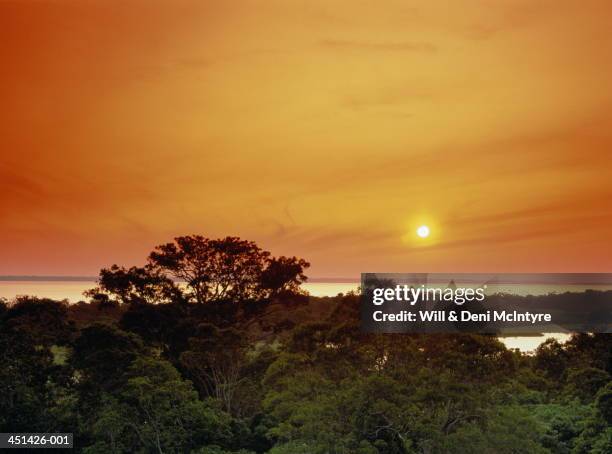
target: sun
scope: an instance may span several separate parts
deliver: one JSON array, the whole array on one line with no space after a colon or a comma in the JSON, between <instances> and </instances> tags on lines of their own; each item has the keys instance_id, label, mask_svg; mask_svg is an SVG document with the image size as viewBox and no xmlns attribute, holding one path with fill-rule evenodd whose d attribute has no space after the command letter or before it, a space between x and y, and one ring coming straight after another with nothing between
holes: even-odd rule
<instances>
[{"instance_id":1,"label":"sun","mask_svg":"<svg viewBox=\"0 0 612 454\"><path fill-rule=\"evenodd\" d=\"M425 225L421 225L417 230L416 232L418 236L422 238L426 238L429 236L430 232L430 231L429 227Z\"/></svg>"},{"instance_id":2,"label":"sun","mask_svg":"<svg viewBox=\"0 0 612 454\"><path fill-rule=\"evenodd\" d=\"M424 248L433 246L439 242L441 231L440 225L432 216L426 215L417 215L406 221L402 230L401 242L405 245L411 248Z\"/></svg>"}]
</instances>

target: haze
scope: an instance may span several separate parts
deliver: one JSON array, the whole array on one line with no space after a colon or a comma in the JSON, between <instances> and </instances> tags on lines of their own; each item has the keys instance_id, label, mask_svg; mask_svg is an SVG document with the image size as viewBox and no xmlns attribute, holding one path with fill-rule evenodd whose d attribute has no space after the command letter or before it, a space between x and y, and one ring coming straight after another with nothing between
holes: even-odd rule
<instances>
[{"instance_id":1,"label":"haze","mask_svg":"<svg viewBox=\"0 0 612 454\"><path fill-rule=\"evenodd\" d=\"M612 83L612 6L606 1L476 1L453 5L448 2L264 1L173 2L47 1L0 2L0 154L0 274L91 275L108 264L141 264L152 247L177 235L196 233L212 237L234 235L253 240L276 255L299 255L313 263L308 275L319 277L357 276L361 272L611 271L612 171ZM424 243L405 241L422 222L431 227L434 240Z\"/></svg>"}]
</instances>

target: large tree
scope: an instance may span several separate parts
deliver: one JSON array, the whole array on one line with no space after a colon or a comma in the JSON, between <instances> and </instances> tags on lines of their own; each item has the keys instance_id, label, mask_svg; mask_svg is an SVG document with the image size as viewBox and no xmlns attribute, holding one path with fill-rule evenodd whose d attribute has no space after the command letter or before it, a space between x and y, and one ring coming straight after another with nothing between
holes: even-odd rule
<instances>
[{"instance_id":1,"label":"large tree","mask_svg":"<svg viewBox=\"0 0 612 454\"><path fill-rule=\"evenodd\" d=\"M308 279L303 272L311 265L306 261L296 257L273 257L254 242L234 237L211 239L198 235L176 237L174 242L159 245L150 253L146 266L126 268L115 265L101 270L97 287L86 292L87 296L101 303L179 303L237 302L269 299L300 292L299 286Z\"/></svg>"},{"instance_id":2,"label":"large tree","mask_svg":"<svg viewBox=\"0 0 612 454\"><path fill-rule=\"evenodd\" d=\"M221 239L211 239L196 235L176 237L174 242L158 246L150 255L148 267L156 272L186 283L185 295L190 301L201 303L216 301L240 301L273 297L285 291L296 292L300 284L307 280L303 270L309 267L309 263L295 257L271 257L270 252L263 250L254 242L234 237L228 237Z\"/></svg>"}]
</instances>

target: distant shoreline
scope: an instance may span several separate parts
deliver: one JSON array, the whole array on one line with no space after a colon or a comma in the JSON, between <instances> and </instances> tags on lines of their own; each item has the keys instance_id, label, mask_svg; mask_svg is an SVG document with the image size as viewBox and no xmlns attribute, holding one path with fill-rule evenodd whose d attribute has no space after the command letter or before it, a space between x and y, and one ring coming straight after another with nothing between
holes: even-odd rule
<instances>
[{"instance_id":1,"label":"distant shoreline","mask_svg":"<svg viewBox=\"0 0 612 454\"><path fill-rule=\"evenodd\" d=\"M85 282L96 281L99 277L91 276L52 276L30 275L6 275L4 276L0 276L0 281L30 281L34 282L49 281L64 281L62 282L72 281Z\"/></svg>"},{"instance_id":2,"label":"distant shoreline","mask_svg":"<svg viewBox=\"0 0 612 454\"><path fill-rule=\"evenodd\" d=\"M33 275L0 275L0 282L14 281L15 282L94 282L98 280L98 276L55 276ZM360 280L355 278L309 278L307 282L316 283L360 283Z\"/></svg>"},{"instance_id":3,"label":"distant shoreline","mask_svg":"<svg viewBox=\"0 0 612 454\"><path fill-rule=\"evenodd\" d=\"M501 273L497 275L493 273L483 274L480 280L477 274L471 274L457 273L453 274L443 273L414 273L430 275L428 280L430 284L439 283L448 283L451 279L456 283L474 284L486 282L492 276L497 277L491 284L502 285L552 285L559 284L558 280L560 275L565 275L565 280L560 284L565 285L612 285L612 273L544 273L539 274L515 273ZM0 282L94 282L98 281L99 276L25 275L0 275ZM360 278L340 277L309 277L307 283L354 284L361 284Z\"/></svg>"}]
</instances>

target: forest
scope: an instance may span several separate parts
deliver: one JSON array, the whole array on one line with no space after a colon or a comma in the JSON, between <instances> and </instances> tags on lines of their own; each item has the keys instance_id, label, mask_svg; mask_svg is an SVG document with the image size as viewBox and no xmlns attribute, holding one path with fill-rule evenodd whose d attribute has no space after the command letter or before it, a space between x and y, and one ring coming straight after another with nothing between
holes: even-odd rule
<instances>
[{"instance_id":1,"label":"forest","mask_svg":"<svg viewBox=\"0 0 612 454\"><path fill-rule=\"evenodd\" d=\"M469 334L364 334L359 327L359 293L340 294L334 297L312 297L300 288L310 263L296 257L275 257L252 242L233 237L211 239L196 235L180 237L153 250L143 266L112 266L100 271L98 282L77 304L29 296L0 301L0 432L74 432L74 452L91 453L315 454L554 453L612 453L612 337L608 334L575 333L565 344L549 338L530 354L506 348L496 336Z\"/></svg>"}]
</instances>

